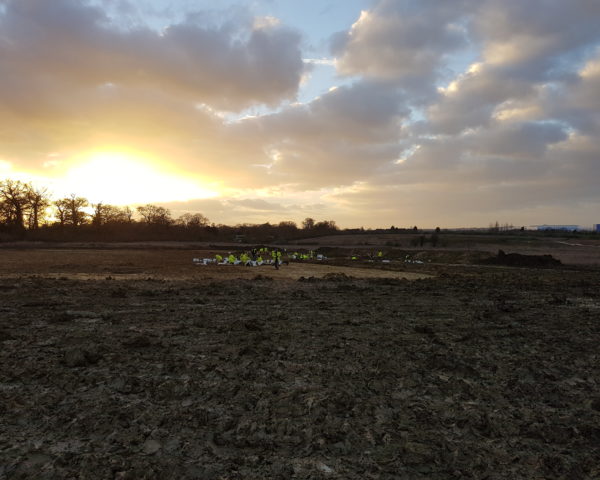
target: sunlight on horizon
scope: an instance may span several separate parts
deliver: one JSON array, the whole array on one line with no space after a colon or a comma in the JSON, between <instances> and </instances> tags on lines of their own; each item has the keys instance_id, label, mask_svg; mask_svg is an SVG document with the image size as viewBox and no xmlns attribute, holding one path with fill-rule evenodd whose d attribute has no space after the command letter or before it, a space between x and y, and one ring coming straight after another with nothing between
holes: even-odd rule
<instances>
[{"instance_id":1,"label":"sunlight on horizon","mask_svg":"<svg viewBox=\"0 0 600 480\"><path fill-rule=\"evenodd\" d=\"M92 202L103 202L111 204L120 205L176 201L183 201L192 199L217 197L220 193L200 185L196 180L186 179L153 167L149 165L150 161L127 153L117 152L95 152L65 173L65 177L57 182L56 188L64 192L72 192L85 197Z\"/></svg>"}]
</instances>

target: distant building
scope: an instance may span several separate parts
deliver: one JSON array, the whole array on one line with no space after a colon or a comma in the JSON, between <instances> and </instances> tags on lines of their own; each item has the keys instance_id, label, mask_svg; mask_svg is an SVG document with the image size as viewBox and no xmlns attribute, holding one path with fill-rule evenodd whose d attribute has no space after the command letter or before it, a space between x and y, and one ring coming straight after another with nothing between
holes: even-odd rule
<instances>
[{"instance_id":1,"label":"distant building","mask_svg":"<svg viewBox=\"0 0 600 480\"><path fill-rule=\"evenodd\" d=\"M581 228L577 225L549 225L543 224L545 225L537 225L535 226L538 231L550 231L548 230L555 231L553 230L560 231L575 231L580 229Z\"/></svg>"}]
</instances>

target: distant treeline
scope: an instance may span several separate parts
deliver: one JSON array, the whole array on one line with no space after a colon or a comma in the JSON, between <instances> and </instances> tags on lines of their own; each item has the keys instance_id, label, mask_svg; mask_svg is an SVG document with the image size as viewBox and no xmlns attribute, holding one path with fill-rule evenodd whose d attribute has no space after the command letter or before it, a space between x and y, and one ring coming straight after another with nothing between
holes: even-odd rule
<instances>
[{"instance_id":1,"label":"distant treeline","mask_svg":"<svg viewBox=\"0 0 600 480\"><path fill-rule=\"evenodd\" d=\"M286 221L275 224L240 224L233 226L211 223L203 213L186 213L174 219L167 208L151 204L138 206L135 210L128 206L121 207L103 203L91 203L86 198L73 195L53 200L46 189L39 189L29 183L4 179L0 184L0 241L26 240L49 241L140 241L147 240L256 242L281 241L339 233L339 229L334 220L318 221L307 217L299 227L294 221Z\"/></svg>"},{"instance_id":2,"label":"distant treeline","mask_svg":"<svg viewBox=\"0 0 600 480\"><path fill-rule=\"evenodd\" d=\"M319 236L338 234L413 234L411 245L438 244L438 235L451 231L439 229L421 230L414 226L407 228L388 227L375 229L355 228L341 230L333 220L317 221L308 217L299 225L292 221L285 221L277 223L224 225L212 223L203 213L189 213L173 218L169 210L160 206L149 204L132 208L128 206L123 207L102 203L91 203L86 198L72 195L63 198L53 199L45 188L39 189L29 183L12 180L2 180L0 184L0 242L22 240L67 242L71 241L84 242L96 241L107 242L153 241L158 240L185 241L216 241L220 242L279 243ZM497 221L487 229L474 229L452 230L453 234L537 235L548 236L581 235L581 232L548 231L540 232L524 231L524 227L515 227L507 224L500 226ZM431 232L431 238L425 238L423 232Z\"/></svg>"}]
</instances>

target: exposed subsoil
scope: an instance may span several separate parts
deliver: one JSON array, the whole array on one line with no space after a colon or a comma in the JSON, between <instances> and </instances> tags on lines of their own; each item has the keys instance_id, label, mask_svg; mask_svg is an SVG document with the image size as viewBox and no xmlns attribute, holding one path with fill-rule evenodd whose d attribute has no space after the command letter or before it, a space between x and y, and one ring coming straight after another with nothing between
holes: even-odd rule
<instances>
[{"instance_id":1,"label":"exposed subsoil","mask_svg":"<svg viewBox=\"0 0 600 480\"><path fill-rule=\"evenodd\" d=\"M422 266L433 277L411 280L399 278L363 278L339 269L321 276L277 277L274 269L239 274L246 278L219 277L220 270L185 266L185 275L147 276L148 264L123 265L141 276L122 279L114 256L106 256L104 267L87 268L74 253L69 260L53 257L59 276L14 273L8 266L0 277L0 479L571 479L600 479L600 270ZM90 269L103 275L76 278ZM12 265L6 250L3 265Z\"/></svg>"},{"instance_id":2,"label":"exposed subsoil","mask_svg":"<svg viewBox=\"0 0 600 480\"><path fill-rule=\"evenodd\" d=\"M563 263L549 254L541 255L527 255L516 253L510 253L506 254L503 250L499 250L497 255L483 260L480 263L494 265L499 265L515 267L551 268L560 266Z\"/></svg>"}]
</instances>

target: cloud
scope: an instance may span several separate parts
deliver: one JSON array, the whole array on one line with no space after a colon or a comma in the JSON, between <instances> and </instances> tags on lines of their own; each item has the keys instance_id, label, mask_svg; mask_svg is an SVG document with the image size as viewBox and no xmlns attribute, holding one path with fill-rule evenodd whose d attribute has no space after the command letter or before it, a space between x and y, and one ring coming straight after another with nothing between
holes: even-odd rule
<instances>
[{"instance_id":1,"label":"cloud","mask_svg":"<svg viewBox=\"0 0 600 480\"><path fill-rule=\"evenodd\" d=\"M411 112L405 105L403 96L398 89L374 82L357 82L351 85L333 89L308 104L290 106L277 113L248 119L233 127L234 137L259 139L267 155L265 160L269 175L283 183L290 184L295 188L314 188L349 184L362 177L371 175L381 166L396 159L400 151L398 142L402 123Z\"/></svg>"},{"instance_id":2,"label":"cloud","mask_svg":"<svg viewBox=\"0 0 600 480\"><path fill-rule=\"evenodd\" d=\"M534 0L529 2L486 0L473 9L471 38L481 46L480 61L473 64L469 70L457 78L444 90L441 99L430 107L428 112L433 128L439 132L454 134L479 125L488 125L497 107L505 102L518 100L522 101L538 95L545 85L553 84L566 85L576 80L575 70L600 41L600 32L596 26L600 15L600 3L588 0L576 0L569 2L550 0Z\"/></svg>"},{"instance_id":3,"label":"cloud","mask_svg":"<svg viewBox=\"0 0 600 480\"><path fill-rule=\"evenodd\" d=\"M600 90L600 48L597 53L580 68L573 80L559 89L549 89L539 102L544 115L548 117L561 118L573 128L585 135L598 135L600 131L600 98L598 94Z\"/></svg>"},{"instance_id":4,"label":"cloud","mask_svg":"<svg viewBox=\"0 0 600 480\"><path fill-rule=\"evenodd\" d=\"M220 24L202 22L202 17L192 16L161 31L138 25L131 29L118 25L98 5L72 0L4 0L0 12L0 136L0 158L26 169L41 169L50 153L59 152L62 159L78 156L93 149L126 147L130 150L139 150L181 169L219 176L239 170L244 151L232 147L230 138L223 139L222 109L240 110L251 105L275 105L295 97L304 68L300 47L301 35L272 21L254 27L251 15L238 15Z\"/></svg>"},{"instance_id":5,"label":"cloud","mask_svg":"<svg viewBox=\"0 0 600 480\"><path fill-rule=\"evenodd\" d=\"M387 169L386 174L367 180L360 191L341 192L341 197L352 203L366 199L371 205L403 204L406 216L417 210L429 218L452 216L459 222L471 218L481 220L495 210L516 218L538 215L551 222L553 210L558 215L574 209L572 222L589 220L600 203L600 197L592 179L598 177L600 111L597 92L600 85L599 50L600 34L596 26L600 16L600 4L583 0L572 3L549 1L518 2L490 0L471 4L462 13L470 17L467 27L470 43L479 47L479 58L440 91L439 97L431 97L422 119L405 129L403 137L407 146L403 161Z\"/></svg>"},{"instance_id":6,"label":"cloud","mask_svg":"<svg viewBox=\"0 0 600 480\"><path fill-rule=\"evenodd\" d=\"M370 10L365 10L349 31L336 34L332 39L331 50L337 57L336 66L341 75L359 75L371 78L391 80L413 91L426 91L432 88L435 81L440 74L441 62L446 54L457 51L467 45L466 31L461 23L465 1L461 0L449 0L442 2L427 0L419 2L404 0L383 0Z\"/></svg>"},{"instance_id":7,"label":"cloud","mask_svg":"<svg viewBox=\"0 0 600 480\"><path fill-rule=\"evenodd\" d=\"M40 77L62 82L67 95L69 87L93 88L105 83L146 88L169 92L191 101L208 103L218 108L240 110L252 104L276 105L283 100L295 97L304 68L300 47L301 34L270 22L254 26L250 17L243 22L213 26L190 20L170 25L161 32L146 27L124 30L114 25L102 10L87 3L73 0L8 0L0 20L2 65L20 77ZM42 94L46 89L37 89L32 92Z\"/></svg>"},{"instance_id":8,"label":"cloud","mask_svg":"<svg viewBox=\"0 0 600 480\"><path fill-rule=\"evenodd\" d=\"M122 146L160 160L182 176L215 180L224 198L172 206L179 211L196 207L213 220L233 223L314 216L337 219L341 224L423 224L426 218L437 224L487 224L495 220L526 223L527 216L548 216L528 223L558 223L551 211L591 216L600 203L596 180L600 177L600 3L595 0L379 0L361 14L349 30L332 35L332 59L312 58L305 38L273 17L254 18L246 7L235 7L226 14L170 8L163 12L149 5L118 0L0 0L0 161L24 169L59 172L84 152ZM296 103L306 70L322 64L333 64L339 76L309 103Z\"/></svg>"},{"instance_id":9,"label":"cloud","mask_svg":"<svg viewBox=\"0 0 600 480\"><path fill-rule=\"evenodd\" d=\"M466 136L465 148L474 153L487 156L518 158L526 159L531 158L542 158L550 146L559 142L566 140L568 136L563 125L551 122L527 122L523 123L514 123L496 126L491 129L480 132L472 133Z\"/></svg>"},{"instance_id":10,"label":"cloud","mask_svg":"<svg viewBox=\"0 0 600 480\"><path fill-rule=\"evenodd\" d=\"M324 219L324 212L325 206L321 204L301 203L294 203L294 198L289 198L282 202L269 201L261 198L247 198L225 197L217 199L200 199L183 202L170 202L160 204L170 210L174 218L188 212L199 212L207 215L210 221L219 224L235 225L241 223L263 223L267 222L275 224L281 221L294 221L299 222L307 216L314 216L320 219Z\"/></svg>"},{"instance_id":11,"label":"cloud","mask_svg":"<svg viewBox=\"0 0 600 480\"><path fill-rule=\"evenodd\" d=\"M593 0L576 0L565 2L558 0L533 0L525 2L514 0L499 1L495 0L487 0L481 3L481 7L474 19L474 34L479 37L483 45L482 56L486 63L513 67L513 74L535 80L546 77L551 78L561 74L561 70L580 58L579 55L600 38L597 26L597 20L600 15L600 4Z\"/></svg>"},{"instance_id":12,"label":"cloud","mask_svg":"<svg viewBox=\"0 0 600 480\"><path fill-rule=\"evenodd\" d=\"M510 99L523 100L536 93L534 85L524 80L512 77L505 72L488 66L474 65L471 70L462 75L449 85L438 102L432 104L427 111L428 120L433 131L448 134L457 134L467 129L482 125L489 126L496 107Z\"/></svg>"}]
</instances>

